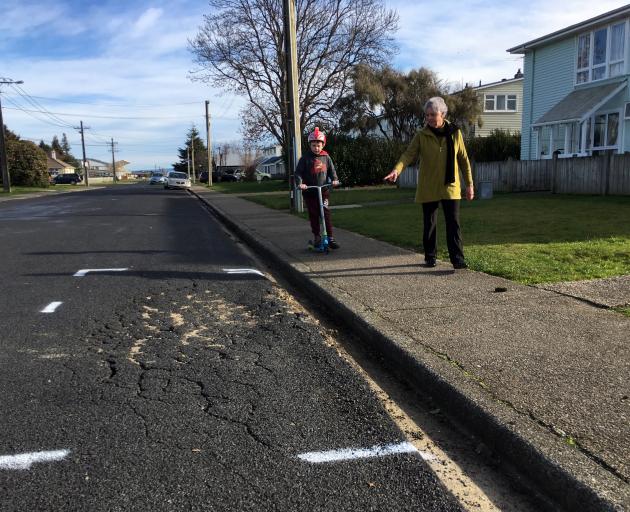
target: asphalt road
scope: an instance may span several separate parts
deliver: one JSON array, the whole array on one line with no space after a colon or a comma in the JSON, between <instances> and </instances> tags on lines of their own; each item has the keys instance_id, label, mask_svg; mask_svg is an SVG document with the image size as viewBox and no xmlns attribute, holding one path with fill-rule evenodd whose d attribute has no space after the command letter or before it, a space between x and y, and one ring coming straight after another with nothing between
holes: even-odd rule
<instances>
[{"instance_id":1,"label":"asphalt road","mask_svg":"<svg viewBox=\"0 0 630 512\"><path fill-rule=\"evenodd\" d=\"M320 330L261 269L193 197L184 192L138 185L0 203L0 511L257 510L395 510L432 511L461 510L453 497L443 489L419 453L413 450L366 383L329 345Z\"/></svg>"}]
</instances>

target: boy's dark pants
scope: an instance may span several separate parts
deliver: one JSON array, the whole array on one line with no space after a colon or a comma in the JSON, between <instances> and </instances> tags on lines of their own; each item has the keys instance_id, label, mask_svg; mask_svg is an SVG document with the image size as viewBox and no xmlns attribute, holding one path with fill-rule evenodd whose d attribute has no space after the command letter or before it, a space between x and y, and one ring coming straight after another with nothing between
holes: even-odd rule
<instances>
[{"instance_id":1,"label":"boy's dark pants","mask_svg":"<svg viewBox=\"0 0 630 512\"><path fill-rule=\"evenodd\" d=\"M462 263L465 261L463 251L463 247L460 230L459 217L459 200L443 200L439 201L422 203L423 215L423 243L425 260L436 258L437 252L437 235L436 231L438 206L441 201L446 223L446 234L448 251L451 263Z\"/></svg>"},{"instance_id":2,"label":"boy's dark pants","mask_svg":"<svg viewBox=\"0 0 630 512\"><path fill-rule=\"evenodd\" d=\"M312 233L316 237L320 237L320 217L319 200L317 194L309 194L303 193L303 198L307 208ZM328 205L329 191L325 188L322 192L322 197L324 204L324 216L327 234L329 238L332 238L333 229L330 212Z\"/></svg>"}]
</instances>

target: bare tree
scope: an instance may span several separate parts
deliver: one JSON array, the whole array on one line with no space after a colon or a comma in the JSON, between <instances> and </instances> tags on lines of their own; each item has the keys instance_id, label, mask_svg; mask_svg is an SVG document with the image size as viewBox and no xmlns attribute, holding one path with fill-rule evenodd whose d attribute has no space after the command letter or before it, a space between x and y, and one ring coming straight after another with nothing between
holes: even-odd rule
<instances>
[{"instance_id":1,"label":"bare tree","mask_svg":"<svg viewBox=\"0 0 630 512\"><path fill-rule=\"evenodd\" d=\"M205 81L226 90L245 95L250 102L241 114L245 140L258 141L272 136L284 147L287 140L287 98L282 0L209 0L211 13L204 16L204 22L195 38L188 43L199 68L191 73L192 79ZM302 128L316 122L329 122L333 119L336 103L352 86L350 75L355 65L362 63L374 66L380 66L391 57L395 49L391 34L397 29L398 16L395 12L384 8L382 0L297 0L297 54L300 121Z\"/></svg>"}]
</instances>

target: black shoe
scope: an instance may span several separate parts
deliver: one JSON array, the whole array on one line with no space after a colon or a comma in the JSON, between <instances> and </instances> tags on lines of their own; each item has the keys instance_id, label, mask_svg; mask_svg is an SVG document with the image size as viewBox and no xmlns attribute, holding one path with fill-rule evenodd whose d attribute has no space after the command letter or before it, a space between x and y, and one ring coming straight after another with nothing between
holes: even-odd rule
<instances>
[{"instance_id":1,"label":"black shoe","mask_svg":"<svg viewBox=\"0 0 630 512\"><path fill-rule=\"evenodd\" d=\"M453 264L453 268L456 269L466 269L468 268L467 264L463 261L458 261L460 262L454 262Z\"/></svg>"},{"instance_id":2,"label":"black shoe","mask_svg":"<svg viewBox=\"0 0 630 512\"><path fill-rule=\"evenodd\" d=\"M341 248L334 238L330 238L328 242L329 249L330 248L334 250L337 249Z\"/></svg>"},{"instance_id":3,"label":"black shoe","mask_svg":"<svg viewBox=\"0 0 630 512\"><path fill-rule=\"evenodd\" d=\"M430 267L436 267L437 265L437 263L436 258L429 258L425 259L425 266Z\"/></svg>"}]
</instances>

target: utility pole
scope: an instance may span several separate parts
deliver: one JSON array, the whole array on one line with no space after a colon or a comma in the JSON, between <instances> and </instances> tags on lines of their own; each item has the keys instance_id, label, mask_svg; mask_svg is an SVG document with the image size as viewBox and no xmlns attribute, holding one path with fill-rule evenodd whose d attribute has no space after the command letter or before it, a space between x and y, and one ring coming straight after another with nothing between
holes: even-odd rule
<instances>
[{"instance_id":1,"label":"utility pole","mask_svg":"<svg viewBox=\"0 0 630 512\"><path fill-rule=\"evenodd\" d=\"M294 211L303 212L302 198L296 186L295 179L295 172L301 153L301 133L298 90L297 48L296 37L295 0L283 0L285 44L285 58L287 77L287 100L289 151L288 159L291 206Z\"/></svg>"},{"instance_id":2,"label":"utility pole","mask_svg":"<svg viewBox=\"0 0 630 512\"><path fill-rule=\"evenodd\" d=\"M83 160L82 160L85 182L86 187L90 186L89 185L89 172L87 167L87 163L85 147L84 136L84 129L89 129L89 127L84 127L82 121L80 121L80 128L74 128L80 130L81 138Z\"/></svg>"},{"instance_id":3,"label":"utility pole","mask_svg":"<svg viewBox=\"0 0 630 512\"><path fill-rule=\"evenodd\" d=\"M206 99L205 104L206 120L207 142L207 150L208 172L208 187L212 187L213 184L212 179L212 158L211 139L210 122L209 105L209 101Z\"/></svg>"},{"instance_id":4,"label":"utility pole","mask_svg":"<svg viewBox=\"0 0 630 512\"><path fill-rule=\"evenodd\" d=\"M187 147L187 171L188 177L190 180L191 175L190 174L190 147Z\"/></svg>"},{"instance_id":5,"label":"utility pole","mask_svg":"<svg viewBox=\"0 0 630 512\"><path fill-rule=\"evenodd\" d=\"M111 145L112 159L113 177L113 181L115 184L117 180L116 177L116 172L115 163L114 152L115 144L118 144L114 142L113 138L111 138Z\"/></svg>"},{"instance_id":6,"label":"utility pole","mask_svg":"<svg viewBox=\"0 0 630 512\"><path fill-rule=\"evenodd\" d=\"M194 137L191 137L191 170L194 181L195 169L195 161L194 142Z\"/></svg>"},{"instance_id":7,"label":"utility pole","mask_svg":"<svg viewBox=\"0 0 630 512\"><path fill-rule=\"evenodd\" d=\"M2 114L2 106L0 100L0 165L2 176L3 186L3 190L9 194L11 191L10 176L7 159L5 138L4 125ZM0 80L0 85L7 84L22 84L24 81Z\"/></svg>"}]
</instances>

